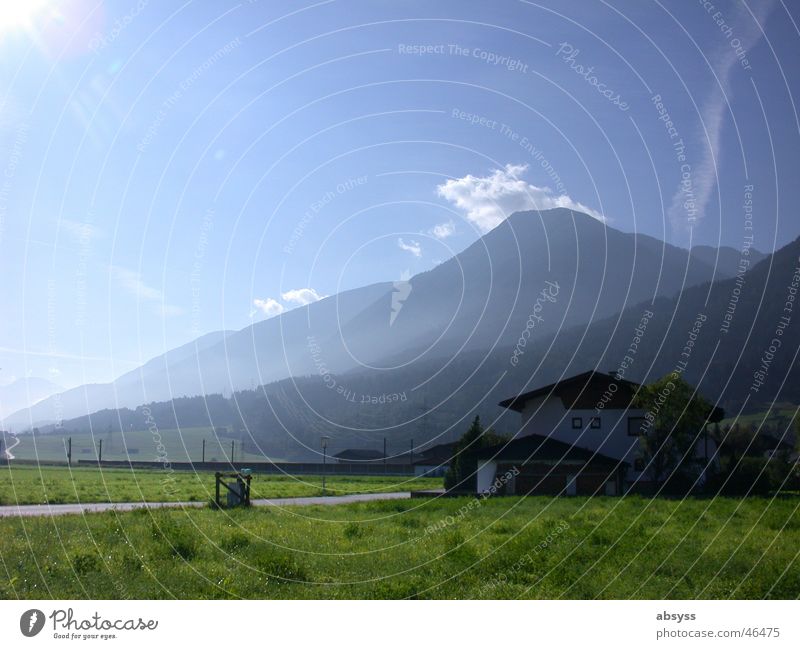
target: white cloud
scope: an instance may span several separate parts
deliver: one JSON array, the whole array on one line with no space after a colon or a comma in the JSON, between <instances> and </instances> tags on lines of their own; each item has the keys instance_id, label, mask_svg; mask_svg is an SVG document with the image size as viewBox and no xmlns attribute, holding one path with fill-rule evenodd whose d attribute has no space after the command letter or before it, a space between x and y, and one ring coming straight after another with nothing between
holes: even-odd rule
<instances>
[{"instance_id":1,"label":"white cloud","mask_svg":"<svg viewBox=\"0 0 800 649\"><path fill-rule=\"evenodd\" d=\"M321 295L313 288L301 288L299 289L292 289L281 294L281 297L284 302L293 303L302 306L315 302L327 296Z\"/></svg>"},{"instance_id":2,"label":"white cloud","mask_svg":"<svg viewBox=\"0 0 800 649\"><path fill-rule=\"evenodd\" d=\"M532 210L544 210L554 208L566 208L586 213L600 220L605 220L601 214L565 195L556 195L549 187L539 187L531 184L521 178L528 169L528 164L506 164L503 169L494 169L486 176L481 177L469 174L463 177L449 180L437 187L437 194L466 212L467 219L482 232L487 232L498 225L511 214L517 211Z\"/></svg>"},{"instance_id":3,"label":"white cloud","mask_svg":"<svg viewBox=\"0 0 800 649\"><path fill-rule=\"evenodd\" d=\"M96 226L84 222L67 219L61 219L58 226L71 237L76 244L87 244L100 235L100 231Z\"/></svg>"},{"instance_id":4,"label":"white cloud","mask_svg":"<svg viewBox=\"0 0 800 649\"><path fill-rule=\"evenodd\" d=\"M402 238L398 238L397 243L398 247L403 250L409 252L416 257L421 257L422 252L421 245L416 241L412 240L407 244Z\"/></svg>"},{"instance_id":5,"label":"white cloud","mask_svg":"<svg viewBox=\"0 0 800 649\"><path fill-rule=\"evenodd\" d=\"M110 269L111 274L119 285L139 301L153 303L155 312L159 315L166 317L179 315L185 312L181 306L166 303L164 295L161 290L146 284L142 279L140 273L118 266L111 266Z\"/></svg>"},{"instance_id":6,"label":"white cloud","mask_svg":"<svg viewBox=\"0 0 800 649\"><path fill-rule=\"evenodd\" d=\"M696 135L696 148L701 151L698 162L693 165L689 182L678 185L667 213L674 232L681 234L687 233L692 219L702 219L716 188L722 131L731 95L730 77L732 72L740 62L729 40L721 44L717 56L710 62L717 75L718 82L701 107L701 124ZM743 50L748 53L763 35L758 25L763 25L773 6L773 2L765 2L755 7L756 14L752 17L746 5L740 4L729 23L737 28L736 35Z\"/></svg>"},{"instance_id":7,"label":"white cloud","mask_svg":"<svg viewBox=\"0 0 800 649\"><path fill-rule=\"evenodd\" d=\"M279 302L273 298L261 299L255 298L253 302L254 309L250 313L251 318L254 316L260 311L268 317L273 317L279 315L285 311L285 307Z\"/></svg>"},{"instance_id":8,"label":"white cloud","mask_svg":"<svg viewBox=\"0 0 800 649\"><path fill-rule=\"evenodd\" d=\"M429 230L429 234L438 239L444 239L451 236L455 233L455 224L451 219L450 221L435 225L432 229Z\"/></svg>"}]
</instances>

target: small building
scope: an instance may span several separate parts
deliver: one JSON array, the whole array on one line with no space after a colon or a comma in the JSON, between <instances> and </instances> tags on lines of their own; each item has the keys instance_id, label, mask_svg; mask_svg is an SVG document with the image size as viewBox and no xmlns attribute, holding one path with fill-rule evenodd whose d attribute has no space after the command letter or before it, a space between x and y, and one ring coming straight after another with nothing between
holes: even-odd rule
<instances>
[{"instance_id":1,"label":"small building","mask_svg":"<svg viewBox=\"0 0 800 649\"><path fill-rule=\"evenodd\" d=\"M415 454L414 459L415 475L419 476L434 477L439 477L444 475L455 453L457 442L451 442L432 446Z\"/></svg>"},{"instance_id":2,"label":"small building","mask_svg":"<svg viewBox=\"0 0 800 649\"><path fill-rule=\"evenodd\" d=\"M342 463L352 463L365 462L374 463L377 461L382 461L384 457L382 452L378 450L368 449L346 449L332 456L333 458Z\"/></svg>"},{"instance_id":3,"label":"small building","mask_svg":"<svg viewBox=\"0 0 800 649\"><path fill-rule=\"evenodd\" d=\"M622 493L627 463L607 456L540 435L533 434L480 450L478 455L477 492L504 495L617 495ZM508 477L496 482L498 476Z\"/></svg>"}]
</instances>

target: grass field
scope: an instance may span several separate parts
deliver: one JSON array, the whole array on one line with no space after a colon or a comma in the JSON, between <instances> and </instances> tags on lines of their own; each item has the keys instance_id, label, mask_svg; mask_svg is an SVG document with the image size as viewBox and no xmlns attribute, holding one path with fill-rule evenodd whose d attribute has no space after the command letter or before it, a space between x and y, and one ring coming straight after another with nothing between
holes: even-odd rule
<instances>
[{"instance_id":1,"label":"grass field","mask_svg":"<svg viewBox=\"0 0 800 649\"><path fill-rule=\"evenodd\" d=\"M797 598L800 594L800 499L651 500L643 498L533 498L515 498L388 501L341 506L221 511L205 510L166 510L28 519L0 519L0 598L540 598Z\"/></svg>"},{"instance_id":2,"label":"grass field","mask_svg":"<svg viewBox=\"0 0 800 649\"><path fill-rule=\"evenodd\" d=\"M65 436L56 434L20 434L17 439L10 435L5 435L4 448L10 448L15 458L44 461L66 461L66 437L71 437L73 462L80 460L96 460L101 440L103 460L133 460L156 461L158 445L163 444L165 454L171 462L201 461L202 455L202 443L206 440L206 452L205 457L207 461L229 461L231 450L231 441L234 441L234 461L266 460L264 456L251 453L242 453L239 438L219 437L208 427L160 430L155 437L149 430L119 432L78 433ZM274 462L283 458L271 457Z\"/></svg>"},{"instance_id":3,"label":"grass field","mask_svg":"<svg viewBox=\"0 0 800 649\"><path fill-rule=\"evenodd\" d=\"M150 502L207 501L213 499L215 483L213 472L190 472L155 470L147 470L20 466L0 466L0 505L91 502L133 502L145 500ZM442 478L385 477L379 476L327 476L326 481L326 493L334 495L441 488ZM252 498L271 498L322 495L321 476L288 476L254 475L251 488Z\"/></svg>"}]
</instances>

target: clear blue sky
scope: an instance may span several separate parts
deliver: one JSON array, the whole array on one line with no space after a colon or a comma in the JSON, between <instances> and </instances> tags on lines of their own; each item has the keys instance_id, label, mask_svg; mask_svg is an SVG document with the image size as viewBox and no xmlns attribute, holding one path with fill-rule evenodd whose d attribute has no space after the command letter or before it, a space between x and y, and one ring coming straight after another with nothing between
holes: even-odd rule
<instances>
[{"instance_id":1,"label":"clear blue sky","mask_svg":"<svg viewBox=\"0 0 800 649\"><path fill-rule=\"evenodd\" d=\"M514 208L580 205L623 231L640 231L676 243L743 245L745 185L753 185L754 246L768 252L798 236L798 121L792 93L798 86L798 11L777 3L643 2L354 2L32 0L0 9L0 284L0 384L30 374L66 385L108 380L157 354L211 330L236 329L324 294L422 271L463 249ZM683 177L692 199L679 192Z\"/></svg>"}]
</instances>

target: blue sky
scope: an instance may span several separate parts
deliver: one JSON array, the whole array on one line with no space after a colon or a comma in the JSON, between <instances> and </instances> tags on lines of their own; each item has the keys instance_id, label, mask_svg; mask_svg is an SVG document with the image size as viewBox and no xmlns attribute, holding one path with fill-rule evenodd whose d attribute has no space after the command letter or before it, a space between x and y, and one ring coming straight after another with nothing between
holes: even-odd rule
<instances>
[{"instance_id":1,"label":"blue sky","mask_svg":"<svg viewBox=\"0 0 800 649\"><path fill-rule=\"evenodd\" d=\"M235 329L336 291L421 272L461 250L515 209L564 205L585 209L624 231L641 231L677 244L744 245L744 186L752 184L754 246L767 252L798 237L798 121L792 91L799 86L797 12L778 3L499 2L160 2L140 0L31 0L31 11L0 8L0 262L5 280L0 288L0 384L28 375L45 377L65 386L110 379L155 355L217 329Z\"/></svg>"}]
</instances>

